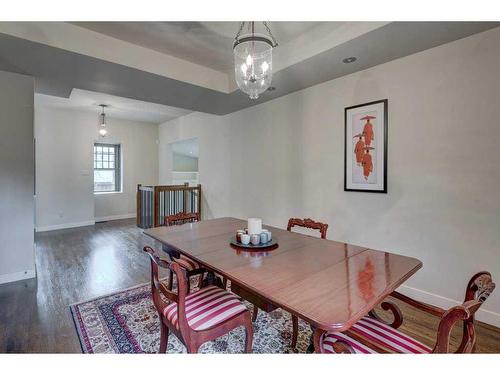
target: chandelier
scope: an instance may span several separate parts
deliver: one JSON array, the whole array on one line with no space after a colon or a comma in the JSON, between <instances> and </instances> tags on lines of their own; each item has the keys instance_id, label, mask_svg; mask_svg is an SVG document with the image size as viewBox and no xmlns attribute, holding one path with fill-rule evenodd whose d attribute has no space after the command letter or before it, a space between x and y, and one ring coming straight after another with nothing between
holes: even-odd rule
<instances>
[{"instance_id":1,"label":"chandelier","mask_svg":"<svg viewBox=\"0 0 500 375\"><path fill-rule=\"evenodd\" d=\"M235 68L235 76L237 84L240 90L249 95L250 99L257 99L259 95L268 89L272 80L272 49L278 45L266 22L262 22L268 34L255 34L255 22L242 22L237 33L233 44L233 48ZM248 33L241 35L246 24L248 28Z\"/></svg>"},{"instance_id":2,"label":"chandelier","mask_svg":"<svg viewBox=\"0 0 500 375\"><path fill-rule=\"evenodd\" d=\"M102 104L98 105L102 108L102 112L100 115L100 126L99 133L101 137L105 137L106 136L108 132L106 128L106 119L104 109L109 106L108 105Z\"/></svg>"}]
</instances>

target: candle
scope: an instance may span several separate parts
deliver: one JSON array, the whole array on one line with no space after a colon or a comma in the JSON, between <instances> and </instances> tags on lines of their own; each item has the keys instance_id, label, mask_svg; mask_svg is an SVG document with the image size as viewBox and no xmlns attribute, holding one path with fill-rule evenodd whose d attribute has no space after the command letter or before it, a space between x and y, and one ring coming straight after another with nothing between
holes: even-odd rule
<instances>
[{"instance_id":1,"label":"candle","mask_svg":"<svg viewBox=\"0 0 500 375\"><path fill-rule=\"evenodd\" d=\"M249 218L248 221L248 233L249 235L256 234L260 235L260 234L262 231L262 220L259 218Z\"/></svg>"}]
</instances>

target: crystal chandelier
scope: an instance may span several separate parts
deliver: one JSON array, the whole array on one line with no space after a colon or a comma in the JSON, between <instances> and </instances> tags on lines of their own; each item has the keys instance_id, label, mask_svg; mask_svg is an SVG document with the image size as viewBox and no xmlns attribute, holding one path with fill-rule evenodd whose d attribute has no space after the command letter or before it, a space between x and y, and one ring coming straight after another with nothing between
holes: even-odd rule
<instances>
[{"instance_id":1,"label":"crystal chandelier","mask_svg":"<svg viewBox=\"0 0 500 375\"><path fill-rule=\"evenodd\" d=\"M234 60L235 66L235 76L237 84L240 90L249 95L250 99L257 99L259 95L268 89L272 80L272 49L278 45L266 22L262 22L268 34L255 34L255 22L242 22L240 26L233 45ZM242 35L242 31L247 23L249 33Z\"/></svg>"}]
</instances>

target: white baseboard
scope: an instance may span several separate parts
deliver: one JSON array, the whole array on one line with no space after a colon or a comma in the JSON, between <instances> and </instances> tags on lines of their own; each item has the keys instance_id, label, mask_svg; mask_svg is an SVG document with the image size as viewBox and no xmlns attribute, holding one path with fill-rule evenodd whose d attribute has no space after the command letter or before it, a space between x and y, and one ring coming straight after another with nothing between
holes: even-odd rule
<instances>
[{"instance_id":1,"label":"white baseboard","mask_svg":"<svg viewBox=\"0 0 500 375\"><path fill-rule=\"evenodd\" d=\"M423 302L440 307L444 309L448 309L454 306L459 305L463 303L463 301L458 301L445 297L441 296L415 288L403 285L398 288L398 291L410 297ZM476 320L498 327L500 327L500 313L494 312L489 310L481 309L475 314Z\"/></svg>"},{"instance_id":2,"label":"white baseboard","mask_svg":"<svg viewBox=\"0 0 500 375\"><path fill-rule=\"evenodd\" d=\"M42 232L55 230L62 229L73 228L77 227L93 225L97 222L102 221L107 221L123 219L136 218L136 213L130 214L125 214L109 216L101 217L96 217L95 220L73 223L67 223L54 225L37 227L35 228L36 232Z\"/></svg>"},{"instance_id":3,"label":"white baseboard","mask_svg":"<svg viewBox=\"0 0 500 375\"><path fill-rule=\"evenodd\" d=\"M136 217L136 213L130 213L132 214L127 214L115 215L111 216L97 217L95 218L95 222L106 221L117 220L124 219L135 218Z\"/></svg>"},{"instance_id":4,"label":"white baseboard","mask_svg":"<svg viewBox=\"0 0 500 375\"><path fill-rule=\"evenodd\" d=\"M27 279L35 278L36 277L36 273L35 269L31 269L33 270L28 270L10 274L0 275L0 284L3 284L22 280Z\"/></svg>"},{"instance_id":5,"label":"white baseboard","mask_svg":"<svg viewBox=\"0 0 500 375\"><path fill-rule=\"evenodd\" d=\"M87 221L74 223L68 223L53 225L48 226L36 227L36 232L40 232L56 230L61 229L73 228L83 226L87 226L94 225L96 221L92 220L91 221Z\"/></svg>"}]
</instances>

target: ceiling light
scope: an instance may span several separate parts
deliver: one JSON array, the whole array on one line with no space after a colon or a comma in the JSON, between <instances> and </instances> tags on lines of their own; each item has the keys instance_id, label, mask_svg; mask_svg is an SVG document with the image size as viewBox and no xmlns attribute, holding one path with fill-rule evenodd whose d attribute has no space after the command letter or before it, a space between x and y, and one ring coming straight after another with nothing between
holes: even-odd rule
<instances>
[{"instance_id":1,"label":"ceiling light","mask_svg":"<svg viewBox=\"0 0 500 375\"><path fill-rule=\"evenodd\" d=\"M261 93L267 90L272 81L272 49L278 45L266 22L262 22L267 31L267 35L255 33L255 22L242 22L234 40L233 49L235 68L235 76L238 87L252 99L257 99ZM249 33L241 35L246 23L248 27Z\"/></svg>"},{"instance_id":2,"label":"ceiling light","mask_svg":"<svg viewBox=\"0 0 500 375\"><path fill-rule=\"evenodd\" d=\"M346 64L355 62L358 59L355 57L350 57L346 58L342 60L344 64L345 62Z\"/></svg>"},{"instance_id":3,"label":"ceiling light","mask_svg":"<svg viewBox=\"0 0 500 375\"><path fill-rule=\"evenodd\" d=\"M105 137L106 136L108 132L106 128L106 119L104 109L109 106L108 105L102 104L98 105L102 108L102 112L100 115L100 124L99 133L101 137Z\"/></svg>"}]
</instances>

